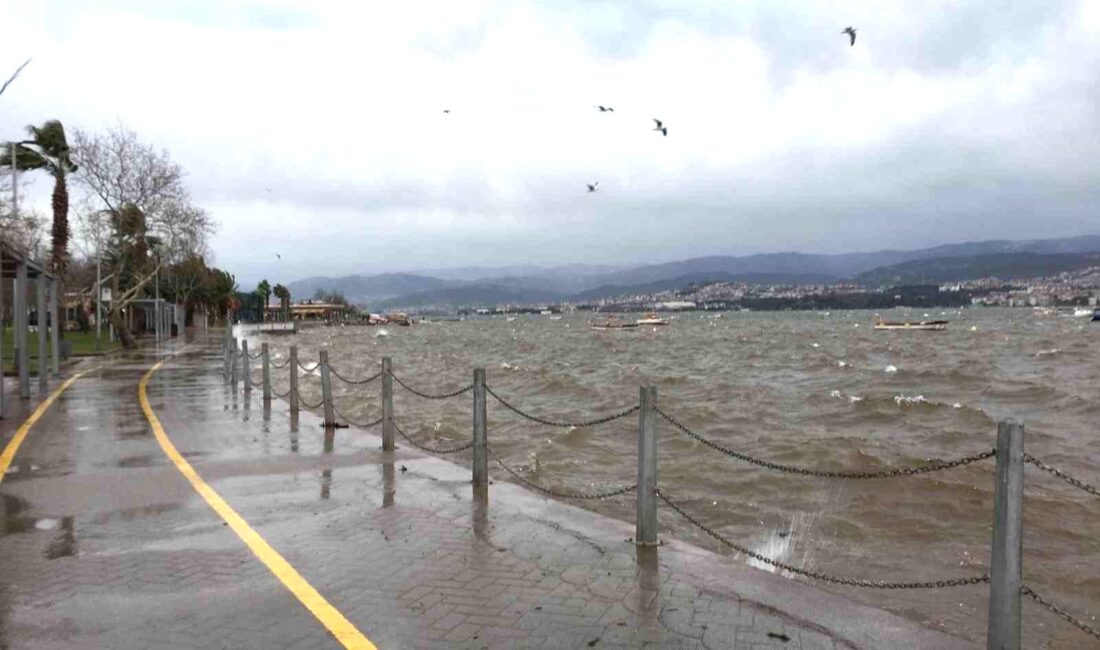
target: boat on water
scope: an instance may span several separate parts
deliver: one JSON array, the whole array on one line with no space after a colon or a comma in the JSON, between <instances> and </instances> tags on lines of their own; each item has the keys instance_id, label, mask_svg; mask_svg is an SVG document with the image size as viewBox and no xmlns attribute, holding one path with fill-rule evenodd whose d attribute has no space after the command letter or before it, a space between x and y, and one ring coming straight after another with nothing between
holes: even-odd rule
<instances>
[{"instance_id":1,"label":"boat on water","mask_svg":"<svg viewBox=\"0 0 1100 650\"><path fill-rule=\"evenodd\" d=\"M1094 308L1093 314L1091 320L1093 322L1100 322L1100 308L1096 308L1095 310Z\"/></svg>"},{"instance_id":2,"label":"boat on water","mask_svg":"<svg viewBox=\"0 0 1100 650\"><path fill-rule=\"evenodd\" d=\"M625 322L614 316L612 316L601 322L590 322L590 329L601 331L633 330L641 326L635 322Z\"/></svg>"},{"instance_id":3,"label":"boat on water","mask_svg":"<svg viewBox=\"0 0 1100 650\"><path fill-rule=\"evenodd\" d=\"M1097 311L1090 307L1076 307L1072 316L1077 317L1095 317Z\"/></svg>"},{"instance_id":4,"label":"boat on water","mask_svg":"<svg viewBox=\"0 0 1100 650\"><path fill-rule=\"evenodd\" d=\"M635 321L637 325L646 325L663 326L669 324L669 320L661 317L656 313L647 313L644 318L638 319Z\"/></svg>"},{"instance_id":5,"label":"boat on water","mask_svg":"<svg viewBox=\"0 0 1100 650\"><path fill-rule=\"evenodd\" d=\"M925 331L945 331L948 321L944 320L916 321L880 321L875 322L873 328L876 330L902 330Z\"/></svg>"}]
</instances>

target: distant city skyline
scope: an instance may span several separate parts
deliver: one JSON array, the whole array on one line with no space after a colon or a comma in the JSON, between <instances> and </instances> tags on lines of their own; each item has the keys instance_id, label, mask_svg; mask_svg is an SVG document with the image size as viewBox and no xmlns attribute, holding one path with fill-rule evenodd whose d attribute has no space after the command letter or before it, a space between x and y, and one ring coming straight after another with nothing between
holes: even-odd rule
<instances>
[{"instance_id":1,"label":"distant city skyline","mask_svg":"<svg viewBox=\"0 0 1100 650\"><path fill-rule=\"evenodd\" d=\"M1100 177L1094 168L1100 153L1100 5L1084 1L957 2L937 12L906 4L663 2L495 2L373 6L291 0L268 5L242 0L201 6L109 0L91 6L59 1L5 4L6 37L0 42L0 76L35 58L0 100L0 140L16 139L26 124L58 118L70 129L97 130L121 122L183 164L195 203L210 210L221 226L213 242L214 262L245 281L460 267L582 263L627 266L703 256L780 252L835 253L917 248L975 240L1062 237L1100 233ZM28 193L28 204L48 214L50 182L38 177ZM859 30L854 46L840 30L850 24ZM669 134L653 133L653 118L662 120Z\"/></svg>"}]
</instances>

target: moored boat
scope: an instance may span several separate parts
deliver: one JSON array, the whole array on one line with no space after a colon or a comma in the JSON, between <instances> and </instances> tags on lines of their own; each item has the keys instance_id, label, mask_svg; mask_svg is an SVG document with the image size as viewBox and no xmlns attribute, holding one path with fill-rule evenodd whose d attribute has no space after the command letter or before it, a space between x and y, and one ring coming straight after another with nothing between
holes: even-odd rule
<instances>
[{"instance_id":1,"label":"moored boat","mask_svg":"<svg viewBox=\"0 0 1100 650\"><path fill-rule=\"evenodd\" d=\"M1095 308L1093 314L1091 321L1094 322L1100 322L1100 308Z\"/></svg>"},{"instance_id":2,"label":"moored boat","mask_svg":"<svg viewBox=\"0 0 1100 650\"><path fill-rule=\"evenodd\" d=\"M1076 307L1072 316L1077 317L1089 317L1091 316L1095 318L1096 312L1097 311L1090 307Z\"/></svg>"},{"instance_id":3,"label":"moored boat","mask_svg":"<svg viewBox=\"0 0 1100 650\"><path fill-rule=\"evenodd\" d=\"M638 323L634 323L624 322L617 317L613 316L601 322L590 322L590 328L594 330L607 331L631 330L639 327Z\"/></svg>"},{"instance_id":4,"label":"moored boat","mask_svg":"<svg viewBox=\"0 0 1100 650\"><path fill-rule=\"evenodd\" d=\"M645 317L635 321L637 325L654 325L659 326L668 325L669 323L668 319L662 318L656 313L651 313L645 314Z\"/></svg>"},{"instance_id":5,"label":"moored boat","mask_svg":"<svg viewBox=\"0 0 1100 650\"><path fill-rule=\"evenodd\" d=\"M903 330L926 331L945 331L948 321L944 320L918 321L880 321L875 321L874 329L879 330Z\"/></svg>"}]
</instances>

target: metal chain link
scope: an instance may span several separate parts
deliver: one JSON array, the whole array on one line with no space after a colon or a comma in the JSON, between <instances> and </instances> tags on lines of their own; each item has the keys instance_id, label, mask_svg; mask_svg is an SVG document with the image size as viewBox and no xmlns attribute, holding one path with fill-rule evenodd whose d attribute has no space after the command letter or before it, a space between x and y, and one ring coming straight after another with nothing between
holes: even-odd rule
<instances>
[{"instance_id":1,"label":"metal chain link","mask_svg":"<svg viewBox=\"0 0 1100 650\"><path fill-rule=\"evenodd\" d=\"M407 434L394 422L393 424L396 431L408 442L413 446L419 449L430 453L441 454L448 454L461 452L471 448L474 444L472 440L467 443L451 448L435 448L423 445L415 441Z\"/></svg>"},{"instance_id":2,"label":"metal chain link","mask_svg":"<svg viewBox=\"0 0 1100 650\"><path fill-rule=\"evenodd\" d=\"M506 471L526 486L549 495L560 498L586 500L597 500L626 494L637 489L637 484L627 485L608 492L591 494L591 493L566 492L544 487L528 480L503 462L495 453L490 446L485 445L489 454Z\"/></svg>"},{"instance_id":3,"label":"metal chain link","mask_svg":"<svg viewBox=\"0 0 1100 650\"><path fill-rule=\"evenodd\" d=\"M580 428L601 425L620 419L638 411L640 406L635 405L622 411L606 416L588 421L570 422L549 420L527 413L507 402L486 385L486 391L505 407L524 418L544 425L563 428Z\"/></svg>"},{"instance_id":4,"label":"metal chain link","mask_svg":"<svg viewBox=\"0 0 1100 650\"><path fill-rule=\"evenodd\" d=\"M383 418L380 418L373 422L358 422L346 416L338 409L334 402L333 407L334 413L340 418L352 425L362 428L370 428L382 422Z\"/></svg>"},{"instance_id":5,"label":"metal chain link","mask_svg":"<svg viewBox=\"0 0 1100 650\"><path fill-rule=\"evenodd\" d=\"M688 428L657 407L656 412L676 429L715 450L732 457L757 466L789 473L826 478L851 479L871 479L918 475L967 465L996 456L994 449L946 462L934 462L926 466L901 468L871 472L852 472L820 470L780 464L756 458L746 454L732 450L710 440Z\"/></svg>"},{"instance_id":6,"label":"metal chain link","mask_svg":"<svg viewBox=\"0 0 1100 650\"><path fill-rule=\"evenodd\" d=\"M311 372L316 369L320 367L320 362L315 363L312 367L307 367L303 364L301 362L297 362L300 369L306 372Z\"/></svg>"},{"instance_id":7,"label":"metal chain link","mask_svg":"<svg viewBox=\"0 0 1100 650\"><path fill-rule=\"evenodd\" d=\"M276 364L275 362L270 362L271 369L277 369L277 370L285 368L290 365L290 358L287 358L284 363L280 364Z\"/></svg>"},{"instance_id":8,"label":"metal chain link","mask_svg":"<svg viewBox=\"0 0 1100 650\"><path fill-rule=\"evenodd\" d=\"M1095 496L1100 496L1100 490L1067 474L1061 470L1034 457L1029 454L1024 453L1024 461L1030 463L1042 470L1047 472L1061 479L1069 484Z\"/></svg>"},{"instance_id":9,"label":"metal chain link","mask_svg":"<svg viewBox=\"0 0 1100 650\"><path fill-rule=\"evenodd\" d=\"M249 359L254 360L260 359L263 355L262 351L260 352L259 352L254 355L250 353L248 355Z\"/></svg>"},{"instance_id":10,"label":"metal chain link","mask_svg":"<svg viewBox=\"0 0 1100 650\"><path fill-rule=\"evenodd\" d=\"M333 376L347 384L354 385L363 385L368 384L380 378L382 374L381 371L365 379L359 380L355 380L349 379L341 375L330 365L329 367L329 371Z\"/></svg>"},{"instance_id":11,"label":"metal chain link","mask_svg":"<svg viewBox=\"0 0 1100 650\"><path fill-rule=\"evenodd\" d=\"M1076 618L1058 606L1046 600L1026 585L1021 585L1021 593L1030 597L1041 605L1091 636L1100 639L1100 630L1092 627L1080 620Z\"/></svg>"},{"instance_id":12,"label":"metal chain link","mask_svg":"<svg viewBox=\"0 0 1100 650\"><path fill-rule=\"evenodd\" d=\"M299 396L300 404L308 409L313 409L321 407L324 403L324 398L322 397L321 401L316 404L309 404L303 397Z\"/></svg>"},{"instance_id":13,"label":"metal chain link","mask_svg":"<svg viewBox=\"0 0 1100 650\"><path fill-rule=\"evenodd\" d=\"M448 393L434 394L422 392L408 385L397 376L391 373L392 377L401 387L419 397L431 400L443 400L453 398L461 395L473 389L472 383L455 391Z\"/></svg>"},{"instance_id":14,"label":"metal chain link","mask_svg":"<svg viewBox=\"0 0 1100 650\"><path fill-rule=\"evenodd\" d=\"M730 540L693 517L657 489L654 493L672 509L688 521L715 539L727 546L756 560L792 573L820 581L844 585L880 589L928 589L975 585L989 582L989 575L916 582L894 582L843 577L799 568L780 561L774 560Z\"/></svg>"},{"instance_id":15,"label":"metal chain link","mask_svg":"<svg viewBox=\"0 0 1100 650\"><path fill-rule=\"evenodd\" d=\"M285 393L281 393L276 390L272 386L272 393L277 397L284 399L288 398L290 394L290 388Z\"/></svg>"}]
</instances>

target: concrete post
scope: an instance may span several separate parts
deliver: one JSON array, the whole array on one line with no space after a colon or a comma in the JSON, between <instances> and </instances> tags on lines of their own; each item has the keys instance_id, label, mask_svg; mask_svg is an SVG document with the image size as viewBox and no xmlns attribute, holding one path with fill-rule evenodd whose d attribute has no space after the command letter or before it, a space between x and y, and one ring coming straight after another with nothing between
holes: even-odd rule
<instances>
[{"instance_id":1,"label":"concrete post","mask_svg":"<svg viewBox=\"0 0 1100 650\"><path fill-rule=\"evenodd\" d=\"M29 286L28 271L26 260L20 259L17 263L17 274L15 292L13 296L15 327L14 333L17 349L18 365L19 393L20 397L25 399L30 397L29 350L28 344L29 338L29 324L27 298L27 294Z\"/></svg>"},{"instance_id":2,"label":"concrete post","mask_svg":"<svg viewBox=\"0 0 1100 650\"><path fill-rule=\"evenodd\" d=\"M244 391L247 396L252 392L252 387L250 369L250 359L248 349L248 343L247 338L241 341L242 349L242 353L241 357L242 361L242 372L244 383Z\"/></svg>"},{"instance_id":3,"label":"concrete post","mask_svg":"<svg viewBox=\"0 0 1100 650\"><path fill-rule=\"evenodd\" d=\"M40 270L36 281L36 306L38 347L37 360L38 387L40 393L44 395L48 388L48 369L49 363L48 359L47 336L48 321L47 306L47 289L48 279Z\"/></svg>"},{"instance_id":4,"label":"concrete post","mask_svg":"<svg viewBox=\"0 0 1100 650\"><path fill-rule=\"evenodd\" d=\"M272 392L270 370L270 357L269 344L265 341L262 345L262 361L263 401L270 402L272 398Z\"/></svg>"},{"instance_id":5,"label":"concrete post","mask_svg":"<svg viewBox=\"0 0 1100 650\"><path fill-rule=\"evenodd\" d=\"M382 417L383 451L393 451L395 447L393 413L393 387L392 364L390 357L383 357L382 362L382 374L381 378L382 392Z\"/></svg>"},{"instance_id":6,"label":"concrete post","mask_svg":"<svg viewBox=\"0 0 1100 650\"><path fill-rule=\"evenodd\" d=\"M230 354L231 355L230 370L232 387L235 395L237 389L239 377L238 372L238 353L236 341L234 338L231 343Z\"/></svg>"},{"instance_id":7,"label":"concrete post","mask_svg":"<svg viewBox=\"0 0 1100 650\"><path fill-rule=\"evenodd\" d=\"M640 400L638 445L637 504L635 541L638 545L649 546L658 544L657 531L657 498L655 492L657 485L657 457L656 406L657 394L656 387L643 385L640 389Z\"/></svg>"},{"instance_id":8,"label":"concrete post","mask_svg":"<svg viewBox=\"0 0 1100 650\"><path fill-rule=\"evenodd\" d=\"M328 352L322 349L319 354L320 356L320 365L322 389L324 420L325 427L334 427L335 423L334 405L333 405L330 370L328 362Z\"/></svg>"},{"instance_id":9,"label":"concrete post","mask_svg":"<svg viewBox=\"0 0 1100 650\"><path fill-rule=\"evenodd\" d=\"M297 346L290 346L289 359L288 367L290 371L290 387L289 392L290 410L291 414L297 415L299 412L299 403L298 384L299 376L298 351Z\"/></svg>"},{"instance_id":10,"label":"concrete post","mask_svg":"<svg viewBox=\"0 0 1100 650\"><path fill-rule=\"evenodd\" d=\"M51 320L50 330L51 344L51 373L55 378L60 376L59 367L60 353L59 334L59 328L61 323L59 311L59 293L60 281L56 278L50 281L49 302L49 312Z\"/></svg>"},{"instance_id":11,"label":"concrete post","mask_svg":"<svg viewBox=\"0 0 1100 650\"><path fill-rule=\"evenodd\" d=\"M0 268L0 420L4 419L4 408L5 396L3 376L5 371L3 357L4 346L3 343L5 339L4 335L5 331L3 304L4 306L4 281L2 273L2 268Z\"/></svg>"},{"instance_id":12,"label":"concrete post","mask_svg":"<svg viewBox=\"0 0 1100 650\"><path fill-rule=\"evenodd\" d=\"M996 474L991 561L987 647L991 650L1018 650L1021 646L1021 608L1024 464L1024 425L1012 420L999 422L996 455Z\"/></svg>"},{"instance_id":13,"label":"concrete post","mask_svg":"<svg viewBox=\"0 0 1100 650\"><path fill-rule=\"evenodd\" d=\"M473 418L473 486L478 487L488 487L487 438L487 410L485 372L484 368L476 368L474 372L473 405L474 409Z\"/></svg>"}]
</instances>

